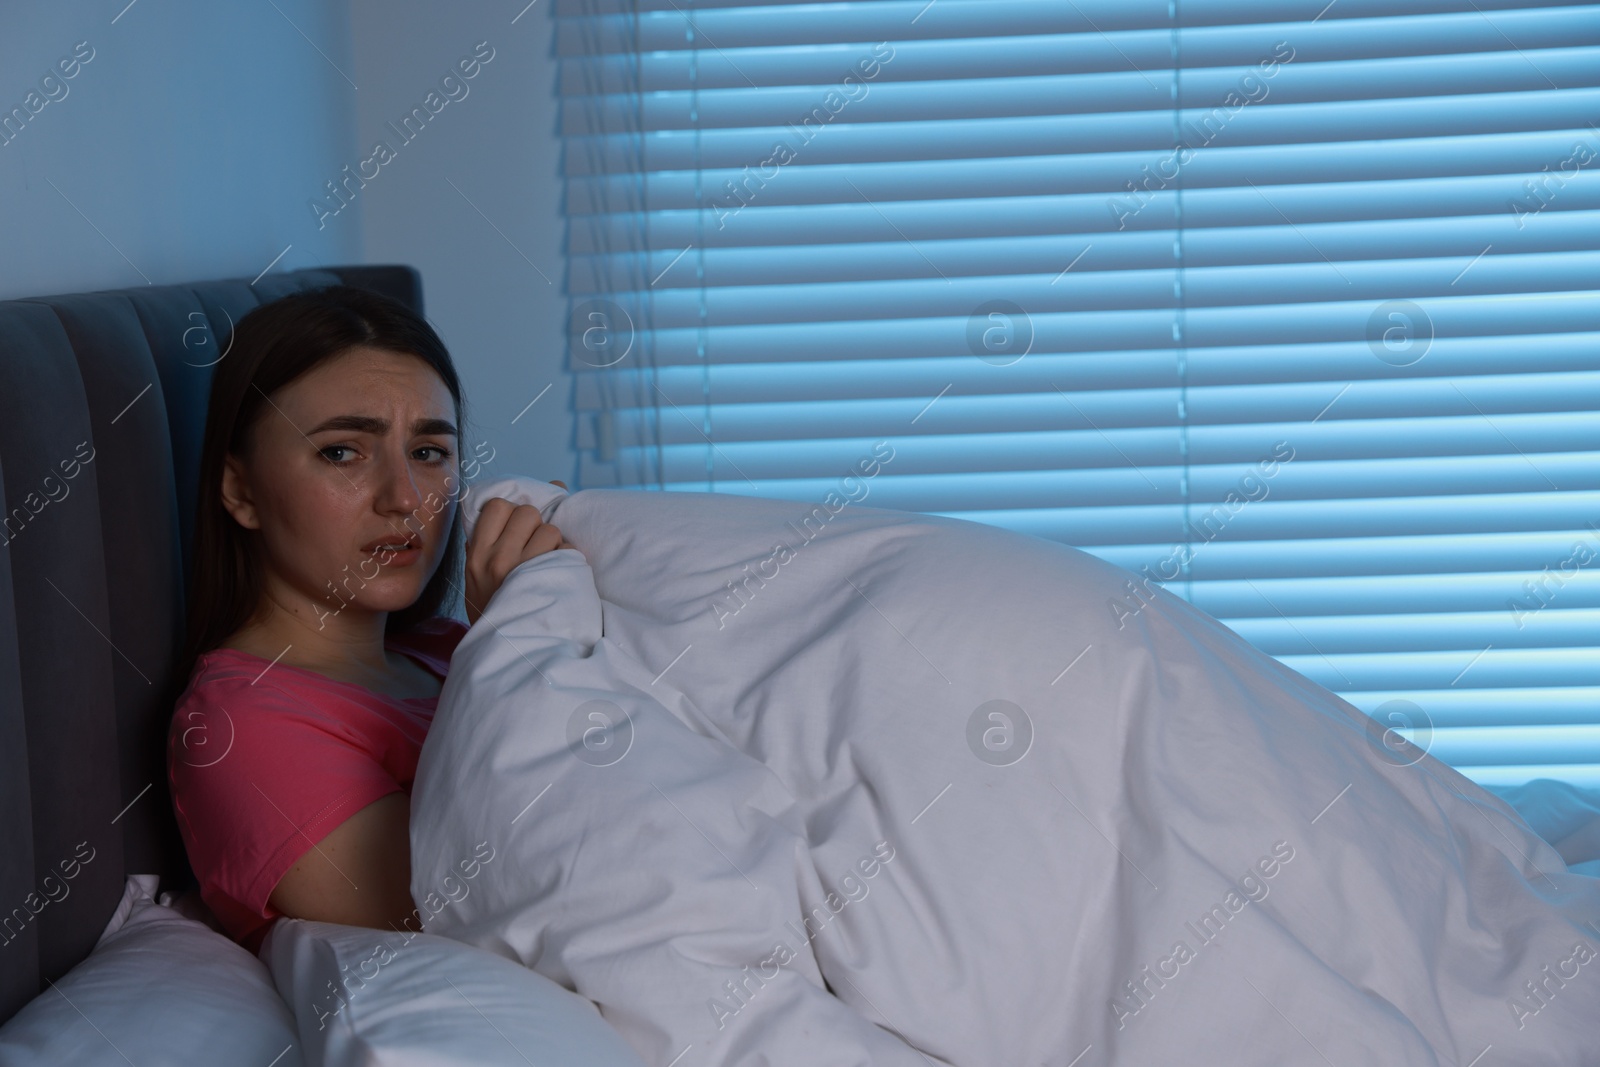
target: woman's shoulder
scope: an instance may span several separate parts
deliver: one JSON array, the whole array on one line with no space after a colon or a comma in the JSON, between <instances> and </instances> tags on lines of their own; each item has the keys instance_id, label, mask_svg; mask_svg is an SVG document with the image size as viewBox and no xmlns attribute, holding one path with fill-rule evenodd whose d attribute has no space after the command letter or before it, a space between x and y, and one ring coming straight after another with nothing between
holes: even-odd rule
<instances>
[{"instance_id":1,"label":"woman's shoulder","mask_svg":"<svg viewBox=\"0 0 1600 1067\"><path fill-rule=\"evenodd\" d=\"M265 676L257 658L232 649L221 648L199 655L186 686L175 703L168 736L172 762L192 767L206 766L218 749L233 750L240 733L260 732L263 724L278 721L279 716L263 717L262 711L277 710L293 714L305 710L308 702L280 686L277 679Z\"/></svg>"},{"instance_id":2,"label":"woman's shoulder","mask_svg":"<svg viewBox=\"0 0 1600 1067\"><path fill-rule=\"evenodd\" d=\"M289 695L279 687L277 678L269 677L273 664L259 656L230 647L222 646L199 655L196 659L185 688L176 701L177 709L198 704L214 703L220 699L248 697L266 702L287 699Z\"/></svg>"},{"instance_id":3,"label":"woman's shoulder","mask_svg":"<svg viewBox=\"0 0 1600 1067\"><path fill-rule=\"evenodd\" d=\"M371 730L357 686L239 649L223 646L198 655L186 686L176 700L169 730L170 743L181 748L194 742L187 739L220 732L232 737L247 737L256 749L264 750L277 743L308 734L336 736L347 743Z\"/></svg>"},{"instance_id":4,"label":"woman's shoulder","mask_svg":"<svg viewBox=\"0 0 1600 1067\"><path fill-rule=\"evenodd\" d=\"M267 778L286 773L304 777L314 766L326 769L336 764L377 763L398 744L396 731L406 734L426 729L396 715L388 702L353 685L293 667L274 666L252 655L224 648L200 655L187 687L175 704L167 735L169 773L175 788L181 783L192 789L204 779L207 789L236 789L244 769ZM206 771L225 760L229 775L219 775Z\"/></svg>"}]
</instances>

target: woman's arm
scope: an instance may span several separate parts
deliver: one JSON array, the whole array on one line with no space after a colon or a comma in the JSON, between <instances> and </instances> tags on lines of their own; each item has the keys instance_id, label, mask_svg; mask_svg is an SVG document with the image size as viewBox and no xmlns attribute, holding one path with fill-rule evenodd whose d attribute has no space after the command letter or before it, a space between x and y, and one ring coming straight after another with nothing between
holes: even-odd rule
<instances>
[{"instance_id":1,"label":"woman's arm","mask_svg":"<svg viewBox=\"0 0 1600 1067\"><path fill-rule=\"evenodd\" d=\"M268 898L272 906L290 917L386 929L411 929L405 924L414 917L415 905L410 895L409 794L395 791L356 812L305 852L278 882Z\"/></svg>"},{"instance_id":2,"label":"woman's arm","mask_svg":"<svg viewBox=\"0 0 1600 1067\"><path fill-rule=\"evenodd\" d=\"M387 795L357 812L315 844L284 874L269 896L269 904L290 917L388 929L406 929L418 910L410 895L409 794L398 792ZM467 548L466 602L469 626L475 621L508 572L524 561L557 548L572 548L554 525L544 523L538 509L497 498L486 502Z\"/></svg>"}]
</instances>

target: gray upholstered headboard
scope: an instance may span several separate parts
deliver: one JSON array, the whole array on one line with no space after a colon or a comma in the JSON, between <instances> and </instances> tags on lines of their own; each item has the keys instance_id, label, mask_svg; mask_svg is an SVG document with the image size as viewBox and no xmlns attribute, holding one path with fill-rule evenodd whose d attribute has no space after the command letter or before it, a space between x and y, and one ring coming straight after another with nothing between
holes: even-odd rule
<instances>
[{"instance_id":1,"label":"gray upholstered headboard","mask_svg":"<svg viewBox=\"0 0 1600 1067\"><path fill-rule=\"evenodd\" d=\"M247 310L292 291L343 282L384 292L421 311L420 278L409 266L377 266L295 271L261 277L0 302L0 858L0 1022L87 955L121 898L127 873L159 873L163 890L193 885L171 806L164 765L165 737L175 699L187 681L170 676L183 626L184 576L191 542L201 440L217 343Z\"/></svg>"}]
</instances>

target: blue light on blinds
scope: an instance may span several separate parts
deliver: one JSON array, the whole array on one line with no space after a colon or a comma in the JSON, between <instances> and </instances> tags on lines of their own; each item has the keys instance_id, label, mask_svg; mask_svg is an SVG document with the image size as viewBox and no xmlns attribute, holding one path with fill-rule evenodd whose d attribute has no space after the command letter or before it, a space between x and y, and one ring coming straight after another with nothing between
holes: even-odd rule
<instances>
[{"instance_id":1,"label":"blue light on blinds","mask_svg":"<svg viewBox=\"0 0 1600 1067\"><path fill-rule=\"evenodd\" d=\"M895 444L869 503L989 522L1077 546L1167 585L1269 652L1488 785L1552 776L1600 787L1600 110L1600 5L1459 0L884 0L809 4L690 0L557 0L580 483L817 499L879 438Z\"/></svg>"}]
</instances>

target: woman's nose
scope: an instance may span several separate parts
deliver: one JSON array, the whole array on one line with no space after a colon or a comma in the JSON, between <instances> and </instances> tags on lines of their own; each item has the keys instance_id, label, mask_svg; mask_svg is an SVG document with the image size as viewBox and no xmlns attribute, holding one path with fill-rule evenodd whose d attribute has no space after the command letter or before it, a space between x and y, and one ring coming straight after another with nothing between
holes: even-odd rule
<instances>
[{"instance_id":1,"label":"woman's nose","mask_svg":"<svg viewBox=\"0 0 1600 1067\"><path fill-rule=\"evenodd\" d=\"M400 454L387 456L380 469L381 483L378 490L380 509L397 512L413 512L421 505L421 494L408 456Z\"/></svg>"}]
</instances>

